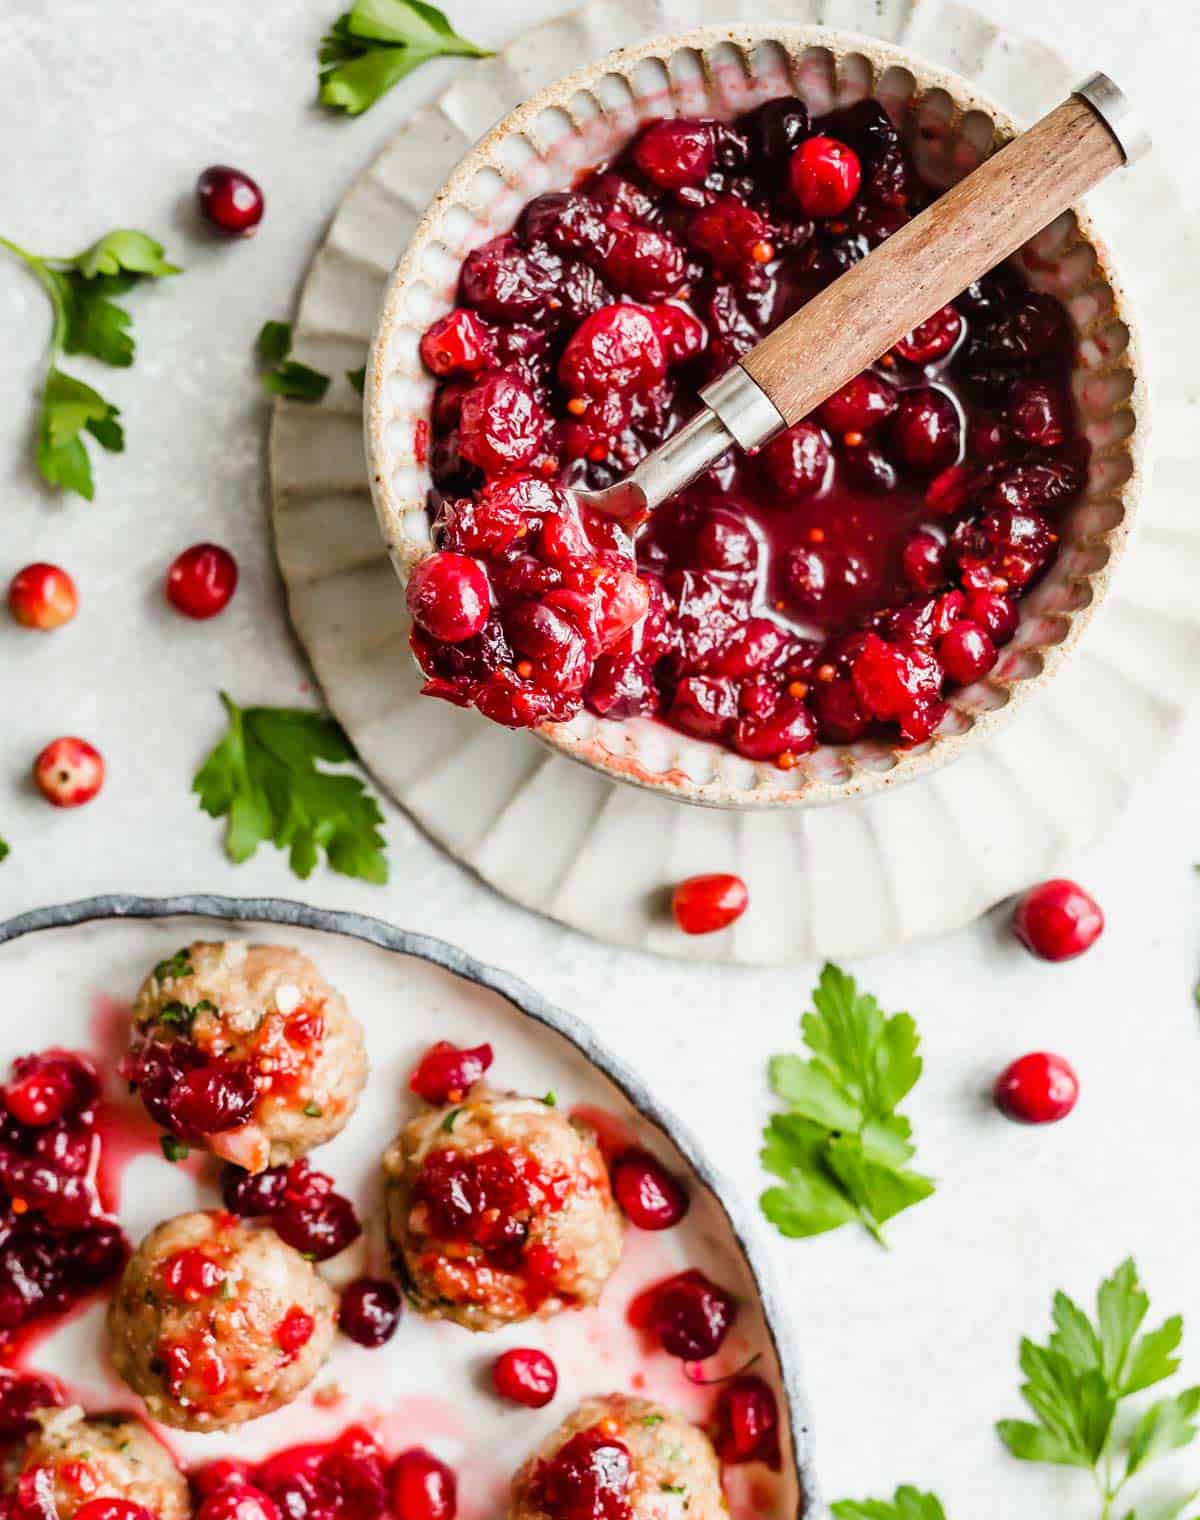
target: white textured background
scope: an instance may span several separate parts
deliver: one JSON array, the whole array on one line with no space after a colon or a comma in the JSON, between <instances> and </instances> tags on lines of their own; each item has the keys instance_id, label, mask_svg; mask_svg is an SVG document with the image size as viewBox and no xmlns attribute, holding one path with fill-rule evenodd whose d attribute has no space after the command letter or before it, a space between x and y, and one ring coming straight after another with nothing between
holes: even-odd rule
<instances>
[{"instance_id":1,"label":"white textured background","mask_svg":"<svg viewBox=\"0 0 1200 1520\"><path fill-rule=\"evenodd\" d=\"M321 873L300 885L271 851L234 870L187 791L195 766L220 733L219 685L243 702L304 703L314 695L284 620L263 503L265 406L253 380L250 345L264 318L287 315L313 247L342 190L417 102L433 96L459 64L433 64L357 122L328 117L313 104L314 50L338 0L0 0L0 231L39 251L73 252L113 225L137 225L160 235L187 275L132 297L141 352L135 370L94 372L127 421L128 453L99 460L96 504L50 498L32 473L29 443L48 317L41 291L15 266L0 264L0 497L0 582L31 558L57 559L78 577L84 610L69 630L45 640L0 621L0 828L14 854L0 869L0 915L99 891L271 893L374 913L443 936L518 972L597 1025L700 1133L738 1186L755 1192L766 1054L791 1045L812 977L802 973L711 971L610 951L506 905L438 852L394 809L387 810L394 883L383 891ZM820 1467L828 1496L881 1492L906 1479L939 1490L952 1520L1098 1513L1085 1476L1022 1468L1000 1453L990 1422L1016 1412L1016 1336L1043 1329L1052 1288L1088 1293L1103 1272L1134 1251L1159 1308L1191 1317L1184 1373L1200 1383L1200 1326L1196 1013L1189 994L1200 957L1198 734L1195 727L1105 839L1073 867L1109 912L1109 930L1097 950L1074 966L1041 968L1008 941L1000 915L954 937L852 967L889 1008L911 1007L924 1030L927 1073L911 1105L923 1165L942 1179L937 1197L893 1224L890 1255L848 1230L815 1242L775 1243L775 1262L792 1304L817 1417ZM1188 4L984 2L983 10L1115 75L1139 103L1189 205L1197 205L1200 39ZM1014 1130L990 1112L983 1095L992 1073L1011 1056L1038 1045L1062 1050L1079 1066L1085 1095L1068 1124L1042 1132ZM228 543L244 576L231 610L211 625L187 625L163 606L160 580L174 553L199 537ZM241 165L263 183L269 208L258 237L235 247L211 242L195 225L189 201L196 172L221 160ZM62 731L88 735L107 755L110 779L100 800L78 813L51 813L24 780L35 751ZM468 36L496 44L557 10L557 0L459 1L450 16ZM1164 1498L1200 1485L1200 1451L1175 1456L1148 1491ZM1 1004L3 1056L22 1045L38 1010ZM1124 742L1097 713L1097 744Z\"/></svg>"}]
</instances>

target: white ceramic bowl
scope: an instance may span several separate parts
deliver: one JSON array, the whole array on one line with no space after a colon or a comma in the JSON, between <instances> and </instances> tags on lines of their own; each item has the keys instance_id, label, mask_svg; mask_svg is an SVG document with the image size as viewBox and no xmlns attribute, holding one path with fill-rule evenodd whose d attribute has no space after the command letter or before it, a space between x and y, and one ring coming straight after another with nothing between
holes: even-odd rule
<instances>
[{"instance_id":1,"label":"white ceramic bowl","mask_svg":"<svg viewBox=\"0 0 1200 1520\"><path fill-rule=\"evenodd\" d=\"M434 383L419 361L418 342L426 326L454 304L459 268L469 250L512 227L524 203L537 194L570 186L584 170L612 156L644 122L664 115L709 115L728 120L766 99L797 92L815 114L873 95L901 126L925 177L944 185L954 183L1015 132L1013 120L964 80L876 40L818 26L709 27L625 49L544 89L502 120L465 157L431 204L390 279L369 361L364 415L372 494L391 559L402 582L432 546L426 503L430 477L424 461ZM931 740L910 750L875 738L846 746L821 745L791 771L752 761L650 719L606 720L584 712L567 724L545 725L538 735L560 752L620 780L692 802L735 808L826 804L914 780L978 743L1055 673L1102 598L1126 540L1141 491L1146 409L1129 309L1105 249L1085 212L1066 212L1021 251L1029 281L1064 301L1077 336L1073 391L1081 427L1093 450L1087 488L1064 520L1062 548L1052 570L1022 602L1021 626L988 678L952 695L946 718Z\"/></svg>"}]
</instances>

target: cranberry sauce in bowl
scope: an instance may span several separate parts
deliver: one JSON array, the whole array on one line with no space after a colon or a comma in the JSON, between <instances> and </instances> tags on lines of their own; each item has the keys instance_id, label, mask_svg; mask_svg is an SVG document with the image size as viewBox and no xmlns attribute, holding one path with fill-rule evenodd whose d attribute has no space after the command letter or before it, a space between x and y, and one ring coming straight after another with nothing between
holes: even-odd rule
<instances>
[{"instance_id":1,"label":"cranberry sauce in bowl","mask_svg":"<svg viewBox=\"0 0 1200 1520\"><path fill-rule=\"evenodd\" d=\"M1123 489L1132 472L1129 341L1082 224L1072 214L924 323L803 421L750 458L735 451L631 532L580 507L568 490L619 480L698 408L700 389L991 150L978 111L960 119L930 108L931 96L867 98L816 115L778 79L769 94L713 85L697 95L713 114L665 119L603 140L604 160L556 188L485 224L492 235L465 255L442 316L421 325L419 350L429 394L427 538L409 502L402 532L382 479L379 506L408 586L412 644L428 692L513 727L540 727L552 743L613 773L712 801L832 800L893 769L906 779L929 753L944 759L980 720L1053 660L1122 537ZM1090 256L1090 284L1062 268Z\"/></svg>"}]
</instances>

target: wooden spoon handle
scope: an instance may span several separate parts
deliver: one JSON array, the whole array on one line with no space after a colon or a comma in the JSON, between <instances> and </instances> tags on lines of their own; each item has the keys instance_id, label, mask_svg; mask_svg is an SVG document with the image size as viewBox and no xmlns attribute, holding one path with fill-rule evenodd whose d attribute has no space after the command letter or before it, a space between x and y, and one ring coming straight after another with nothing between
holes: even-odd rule
<instances>
[{"instance_id":1,"label":"wooden spoon handle","mask_svg":"<svg viewBox=\"0 0 1200 1520\"><path fill-rule=\"evenodd\" d=\"M1014 251L1125 160L1119 142L1098 112L1081 97L1072 96L994 155L769 334L740 362L789 425L801 419L904 336Z\"/></svg>"}]
</instances>

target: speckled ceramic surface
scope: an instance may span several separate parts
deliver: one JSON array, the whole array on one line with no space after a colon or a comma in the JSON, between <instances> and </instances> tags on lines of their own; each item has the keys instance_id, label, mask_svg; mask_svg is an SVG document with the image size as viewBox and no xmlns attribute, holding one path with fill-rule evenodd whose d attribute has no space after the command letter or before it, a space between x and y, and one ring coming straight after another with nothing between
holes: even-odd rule
<instances>
[{"instance_id":1,"label":"speckled ceramic surface","mask_svg":"<svg viewBox=\"0 0 1200 1520\"><path fill-rule=\"evenodd\" d=\"M421 1050L438 1038L494 1046L493 1084L600 1111L635 1143L650 1147L688 1180L692 1203L682 1224L667 1232L627 1231L622 1261L596 1307L481 1335L407 1311L386 1350L367 1351L342 1337L310 1388L285 1409L218 1435L166 1432L171 1449L190 1464L228 1455L252 1459L302 1440L326 1440L355 1420L375 1427L390 1452L425 1444L457 1469L461 1520L492 1520L504 1510L508 1480L533 1449L585 1396L636 1389L699 1423L707 1419L716 1393L685 1376L681 1362L646 1347L625 1316L632 1295L684 1266L699 1266L739 1297L738 1319L705 1377L727 1373L752 1357L781 1397L788 1433L782 1470L775 1476L759 1465L730 1469L726 1484L733 1520L792 1520L821 1513L812 1463L811 1425L788 1330L765 1274L749 1215L678 1123L586 1027L522 983L441 941L396 930L378 920L275 900L119 897L38 911L0 926L0 973L13 1004L41 1010L37 1044L90 1049L100 1057L114 1111L112 1131L134 1134L138 1110L112 1068L127 1039L128 1002L149 967L193 939L236 939L283 944L306 952L344 997L364 1028L372 1073L346 1130L313 1156L353 1200L366 1226L364 1236L320 1269L334 1284L386 1268L380 1209L380 1158L384 1146L419 1106L405 1091L406 1076ZM173 1167L158 1152L154 1128L146 1123L147 1146L136 1147L120 1178L119 1219L135 1242L164 1217L217 1203L218 1164L197 1158ZM97 1303L38 1343L28 1361L59 1376L87 1410L140 1407L115 1375L104 1352L103 1305ZM535 1345L551 1353L559 1372L559 1395L537 1413L502 1403L490 1389L487 1371L497 1353L513 1345ZM0 1050L0 1066L30 1048L29 1030L10 1031Z\"/></svg>"},{"instance_id":2,"label":"speckled ceramic surface","mask_svg":"<svg viewBox=\"0 0 1200 1520\"><path fill-rule=\"evenodd\" d=\"M670 953L761 963L868 951L961 924L1053 865L1063 852L1099 832L1173 731L1197 673L1189 657L1198 629L1189 582L1200 564L1200 543L1189 508L1186 430L1190 403L1181 326L1196 319L1174 294L1167 248L1184 264L1189 230L1153 156L1089 200L1139 315L1161 455L1137 550L1123 566L1082 647L1042 692L956 764L904 789L796 816L730 816L678 806L567 764L528 735L512 735L451 707L421 699L407 650L405 609L374 522L361 454L359 406L352 390L335 388L320 409L278 405L272 436L272 479L277 541L293 619L329 701L370 767L430 833L509 896L602 938ZM750 9L627 2L589 8L518 39L496 59L465 71L436 106L419 113L350 192L310 273L296 325L300 356L334 372L361 363L392 263L453 163L503 112L552 77L611 46ZM823 22L879 35L963 76L1028 122L1069 89L1073 78L1056 56L941 0L876 8L853 0L834 6L787 4L780 21ZM661 917L662 887L692 870L738 869L751 885L752 909L733 931L712 941L683 939Z\"/></svg>"}]
</instances>

